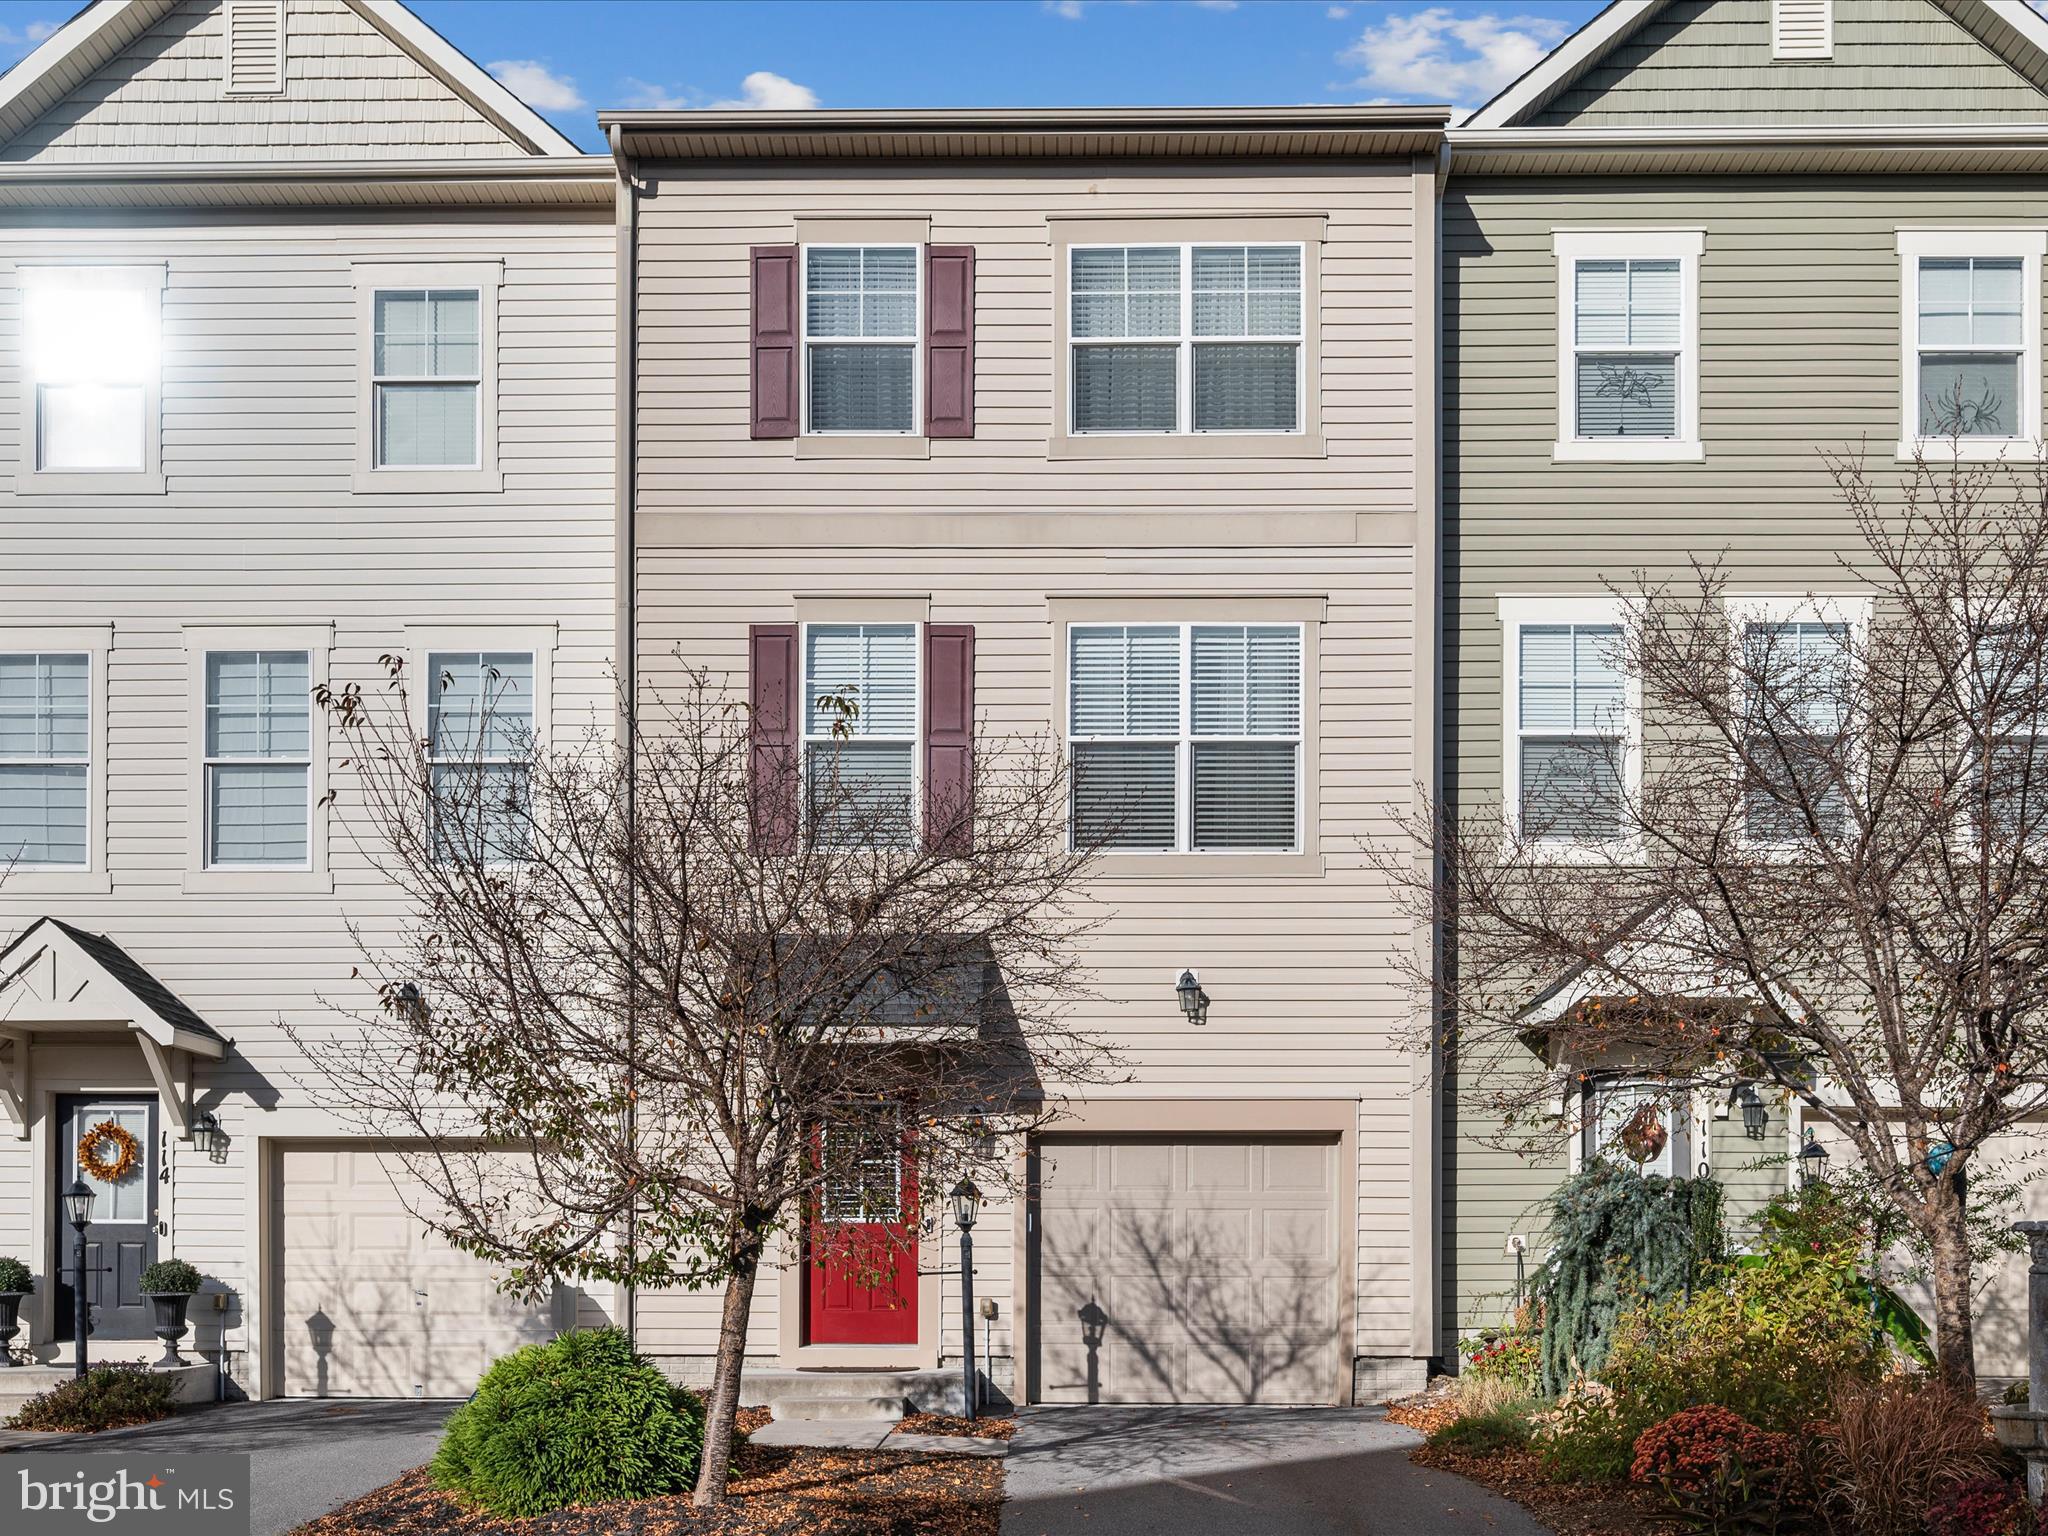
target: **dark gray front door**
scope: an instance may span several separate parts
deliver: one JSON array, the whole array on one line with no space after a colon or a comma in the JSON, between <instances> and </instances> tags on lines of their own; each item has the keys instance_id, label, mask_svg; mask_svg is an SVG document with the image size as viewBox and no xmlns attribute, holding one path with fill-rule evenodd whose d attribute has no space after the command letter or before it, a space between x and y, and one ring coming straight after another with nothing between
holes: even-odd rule
<instances>
[{"instance_id":1,"label":"dark gray front door","mask_svg":"<svg viewBox=\"0 0 2048 1536\"><path fill-rule=\"evenodd\" d=\"M88 1300L93 1309L92 1338L104 1340L149 1338L151 1317L140 1287L141 1271L158 1257L158 1184L157 1103L153 1097L95 1097L58 1100L59 1155L51 1161L60 1174L53 1208L58 1223L60 1278L57 1294L56 1337L73 1338L76 1238L60 1198L79 1176L77 1150L80 1139L94 1126L110 1120L135 1136L139 1148L137 1168L112 1185L87 1177L86 1184L95 1194L93 1219L86 1229Z\"/></svg>"}]
</instances>

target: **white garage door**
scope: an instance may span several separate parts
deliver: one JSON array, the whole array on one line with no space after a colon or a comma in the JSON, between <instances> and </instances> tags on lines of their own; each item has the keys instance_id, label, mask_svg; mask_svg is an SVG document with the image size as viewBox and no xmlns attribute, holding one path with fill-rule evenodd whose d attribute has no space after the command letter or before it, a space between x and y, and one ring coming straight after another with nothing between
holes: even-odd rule
<instances>
[{"instance_id":1,"label":"white garage door","mask_svg":"<svg viewBox=\"0 0 2048 1536\"><path fill-rule=\"evenodd\" d=\"M424 1232L393 1184L407 1179L401 1160L362 1144L290 1146L278 1155L273 1226L277 1253L273 1339L281 1347L282 1389L286 1396L461 1397L469 1395L486 1366L500 1354L554 1333L551 1304L528 1305L498 1293L489 1267Z\"/></svg>"},{"instance_id":2,"label":"white garage door","mask_svg":"<svg viewBox=\"0 0 2048 1536\"><path fill-rule=\"evenodd\" d=\"M1338 1333L1339 1289L1337 1145L1329 1140L1129 1139L1048 1140L1041 1149L1036 1283L1037 1393L1046 1402L1322 1403L1338 1400L1347 1354Z\"/></svg>"}]
</instances>

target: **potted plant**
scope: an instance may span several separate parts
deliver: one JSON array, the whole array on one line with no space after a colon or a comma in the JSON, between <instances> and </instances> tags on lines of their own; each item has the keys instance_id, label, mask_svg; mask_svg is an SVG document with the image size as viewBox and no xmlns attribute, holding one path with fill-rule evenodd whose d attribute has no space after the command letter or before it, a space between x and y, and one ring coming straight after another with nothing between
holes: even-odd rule
<instances>
[{"instance_id":1,"label":"potted plant","mask_svg":"<svg viewBox=\"0 0 2048 1536\"><path fill-rule=\"evenodd\" d=\"M181 1367L187 1364L177 1350L178 1343L187 1328L186 1310L191 1296L200 1288L202 1277L195 1267L184 1261L174 1258L153 1263L145 1268L140 1278L140 1289L151 1303L155 1316L153 1331L165 1346L164 1356L155 1363L158 1369Z\"/></svg>"},{"instance_id":2,"label":"potted plant","mask_svg":"<svg viewBox=\"0 0 2048 1536\"><path fill-rule=\"evenodd\" d=\"M0 1257L0 1368L13 1367L12 1343L19 1330L19 1308L24 1297L33 1292L33 1276L25 1263L13 1257Z\"/></svg>"}]
</instances>

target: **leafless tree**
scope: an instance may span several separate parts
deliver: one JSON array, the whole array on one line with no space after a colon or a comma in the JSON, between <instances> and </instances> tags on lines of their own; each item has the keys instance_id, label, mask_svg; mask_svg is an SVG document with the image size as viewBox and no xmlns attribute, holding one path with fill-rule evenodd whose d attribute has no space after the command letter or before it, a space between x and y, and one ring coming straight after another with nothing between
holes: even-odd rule
<instances>
[{"instance_id":1,"label":"leafless tree","mask_svg":"<svg viewBox=\"0 0 2048 1536\"><path fill-rule=\"evenodd\" d=\"M1696 559L1689 577L1618 589L1613 655L1547 750L1524 751L1520 781L1491 803L1436 807L1412 830L1436 836L1438 872L1418 877L1397 850L1379 860L1447 937L1439 974L1426 976L1472 1122L1492 1125L1484 1139L1528 1150L1581 1133L1602 1071L1642 1072L1674 1101L1751 1090L1798 1099L1919 1239L1932 1274L1937 1348L1945 1372L1973 1381L1970 1204L1993 1184L1986 1151L2048 1110L2048 740L2048 479L1999 465L1921 463L1882 493L1858 459L1828 462L1854 529L1828 592L1764 614L1744 602L1721 559ZM1615 739L1640 708L1640 764Z\"/></svg>"},{"instance_id":2,"label":"leafless tree","mask_svg":"<svg viewBox=\"0 0 2048 1536\"><path fill-rule=\"evenodd\" d=\"M724 1291L698 1503L723 1499L755 1280L773 1245L800 1254L814 1219L895 1215L931 1221L957 1178L1003 1187L1018 1136L1057 1112L1059 1092L1116 1075L1110 1053L1070 1024L1071 1005L1086 993L1080 942L1093 923L1075 892L1090 857L1066 841L1068 776L1057 748L1032 737L979 740L965 791L913 808L901 783L864 770L854 737L859 700L832 696L833 739L809 755L765 743L721 680L689 671L674 696L639 706L625 748L601 731L554 750L535 748L516 708L428 679L435 725L421 733L396 660L378 688L317 691L341 728L374 853L408 899L397 936L365 947L380 1006L306 1046L330 1097L369 1132L411 1141L410 1170L427 1193L415 1214L533 1295L562 1279ZM890 1268L872 1249L850 1261Z\"/></svg>"}]
</instances>

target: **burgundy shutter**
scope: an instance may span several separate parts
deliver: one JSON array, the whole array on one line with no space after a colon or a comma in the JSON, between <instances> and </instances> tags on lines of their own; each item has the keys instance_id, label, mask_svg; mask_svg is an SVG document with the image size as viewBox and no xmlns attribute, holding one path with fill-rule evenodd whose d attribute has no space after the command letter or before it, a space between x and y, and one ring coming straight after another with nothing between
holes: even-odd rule
<instances>
[{"instance_id":1,"label":"burgundy shutter","mask_svg":"<svg viewBox=\"0 0 2048 1536\"><path fill-rule=\"evenodd\" d=\"M974 247L968 246L931 246L927 248L926 399L926 432L930 438L971 438L974 434Z\"/></svg>"},{"instance_id":2,"label":"burgundy shutter","mask_svg":"<svg viewBox=\"0 0 2048 1536\"><path fill-rule=\"evenodd\" d=\"M796 246L754 246L751 251L751 436L756 439L797 437L800 430L798 344L798 250Z\"/></svg>"},{"instance_id":3,"label":"burgundy shutter","mask_svg":"<svg viewBox=\"0 0 2048 1536\"><path fill-rule=\"evenodd\" d=\"M972 806L971 799L975 637L973 625L926 625L925 658L925 832L928 848L943 854L966 854L972 849Z\"/></svg>"},{"instance_id":4,"label":"burgundy shutter","mask_svg":"<svg viewBox=\"0 0 2048 1536\"><path fill-rule=\"evenodd\" d=\"M795 624L764 624L749 627L750 785L751 840L755 854L770 855L794 852L797 836L798 736L797 631Z\"/></svg>"}]
</instances>

